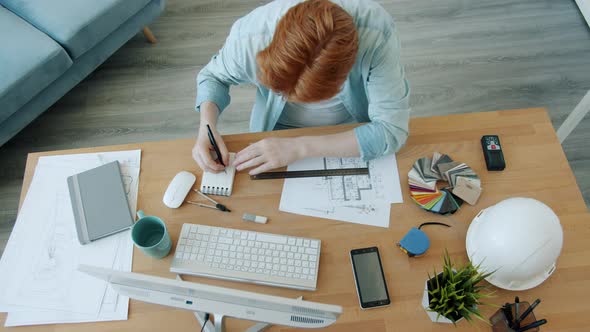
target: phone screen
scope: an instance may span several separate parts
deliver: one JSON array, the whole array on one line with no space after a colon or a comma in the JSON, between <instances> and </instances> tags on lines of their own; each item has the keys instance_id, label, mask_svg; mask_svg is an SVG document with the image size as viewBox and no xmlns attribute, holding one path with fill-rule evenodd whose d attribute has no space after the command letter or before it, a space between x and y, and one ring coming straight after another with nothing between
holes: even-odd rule
<instances>
[{"instance_id":1,"label":"phone screen","mask_svg":"<svg viewBox=\"0 0 590 332\"><path fill-rule=\"evenodd\" d=\"M351 256L357 287L361 307L366 308L386 305L390 303L389 297L378 251L376 247L360 249L351 250Z\"/></svg>"}]
</instances>

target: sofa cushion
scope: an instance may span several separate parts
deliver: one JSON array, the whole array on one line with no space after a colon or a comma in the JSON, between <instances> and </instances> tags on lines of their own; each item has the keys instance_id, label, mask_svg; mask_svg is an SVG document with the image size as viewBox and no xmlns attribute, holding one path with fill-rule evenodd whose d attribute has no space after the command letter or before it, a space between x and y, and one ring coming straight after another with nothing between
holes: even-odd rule
<instances>
[{"instance_id":1,"label":"sofa cushion","mask_svg":"<svg viewBox=\"0 0 590 332\"><path fill-rule=\"evenodd\" d=\"M0 42L2 46L0 50L0 122L5 120L62 74L72 65L72 61L62 47L42 32L38 30L5 8L0 5Z\"/></svg>"},{"instance_id":2,"label":"sofa cushion","mask_svg":"<svg viewBox=\"0 0 590 332\"><path fill-rule=\"evenodd\" d=\"M64 47L74 60L93 47L149 3L151 0L55 0L51 1L45 0L0 0L0 3L48 35Z\"/></svg>"}]
</instances>

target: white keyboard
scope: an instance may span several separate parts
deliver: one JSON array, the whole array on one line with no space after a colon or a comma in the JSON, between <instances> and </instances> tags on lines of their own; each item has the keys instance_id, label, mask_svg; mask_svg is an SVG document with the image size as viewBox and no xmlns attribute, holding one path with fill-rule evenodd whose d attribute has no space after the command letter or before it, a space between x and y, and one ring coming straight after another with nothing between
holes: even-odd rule
<instances>
[{"instance_id":1,"label":"white keyboard","mask_svg":"<svg viewBox=\"0 0 590 332\"><path fill-rule=\"evenodd\" d=\"M320 240L225 228L185 223L182 229L171 266L170 271L176 273L193 275L274 286L307 290L316 290L321 244Z\"/></svg>"}]
</instances>

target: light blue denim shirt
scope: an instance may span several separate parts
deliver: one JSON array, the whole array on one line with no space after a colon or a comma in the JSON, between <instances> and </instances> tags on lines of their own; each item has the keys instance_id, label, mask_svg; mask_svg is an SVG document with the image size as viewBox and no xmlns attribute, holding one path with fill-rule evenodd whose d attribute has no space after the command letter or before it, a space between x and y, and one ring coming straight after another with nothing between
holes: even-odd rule
<instances>
[{"instance_id":1,"label":"light blue denim shirt","mask_svg":"<svg viewBox=\"0 0 590 332\"><path fill-rule=\"evenodd\" d=\"M359 46L356 61L338 96L348 111L357 122L368 122L354 129L362 159L367 160L397 152L407 139L410 108L409 103L409 86L405 76L403 67L400 63L400 45L394 21L384 8L372 1L364 0L333 0L353 17L359 37ZM278 0L257 8L235 22L223 47L199 73L197 77L197 91L196 110L200 111L200 105L206 101L214 102L222 112L230 103L229 86L240 84L254 84L257 88L256 99L251 115L250 130L254 132L273 130L285 106L285 99L260 83L257 79L256 54L270 44L277 23L287 10L302 0Z\"/></svg>"}]
</instances>

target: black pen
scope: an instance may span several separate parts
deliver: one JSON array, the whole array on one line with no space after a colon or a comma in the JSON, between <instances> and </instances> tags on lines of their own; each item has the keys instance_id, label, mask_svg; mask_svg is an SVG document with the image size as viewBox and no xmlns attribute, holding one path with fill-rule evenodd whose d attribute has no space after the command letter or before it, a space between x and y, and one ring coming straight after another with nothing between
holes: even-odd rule
<instances>
[{"instance_id":1,"label":"black pen","mask_svg":"<svg viewBox=\"0 0 590 332\"><path fill-rule=\"evenodd\" d=\"M518 332L523 332L536 327L543 325L547 323L547 321L546 319L542 319L537 321L536 321L519 329L518 328Z\"/></svg>"},{"instance_id":2,"label":"black pen","mask_svg":"<svg viewBox=\"0 0 590 332\"><path fill-rule=\"evenodd\" d=\"M226 166L223 161L222 156L220 152L219 148L216 142L210 127L207 123L208 136L210 141L210 142L212 145L217 156L219 162L225 167L227 167ZM225 173L225 168L224 170Z\"/></svg>"}]
</instances>

